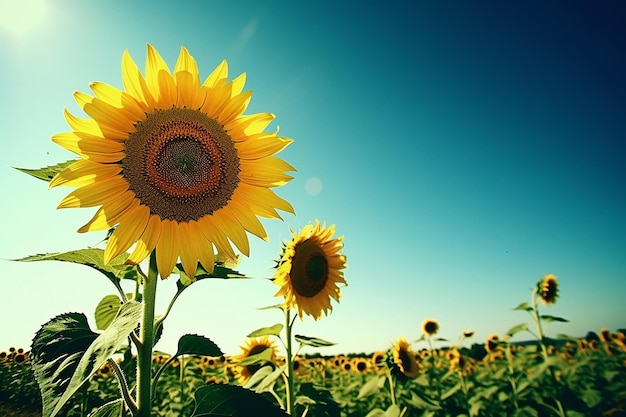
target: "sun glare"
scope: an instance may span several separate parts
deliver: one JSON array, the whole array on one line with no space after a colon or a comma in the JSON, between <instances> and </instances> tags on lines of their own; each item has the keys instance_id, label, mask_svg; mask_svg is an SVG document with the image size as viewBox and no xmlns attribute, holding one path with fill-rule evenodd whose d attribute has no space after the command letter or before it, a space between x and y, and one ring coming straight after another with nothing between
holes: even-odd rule
<instances>
[{"instance_id":1,"label":"sun glare","mask_svg":"<svg viewBox=\"0 0 626 417\"><path fill-rule=\"evenodd\" d=\"M8 32L11 35L15 36L24 34L32 30L42 23L44 19L47 6L45 0L0 0L0 30Z\"/></svg>"}]
</instances>

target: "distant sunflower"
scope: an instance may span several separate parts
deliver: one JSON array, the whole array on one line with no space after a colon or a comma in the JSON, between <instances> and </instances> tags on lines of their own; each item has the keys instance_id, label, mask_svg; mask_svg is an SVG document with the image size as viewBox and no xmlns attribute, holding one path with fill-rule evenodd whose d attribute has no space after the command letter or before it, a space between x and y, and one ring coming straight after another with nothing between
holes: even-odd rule
<instances>
[{"instance_id":1,"label":"distant sunflower","mask_svg":"<svg viewBox=\"0 0 626 417\"><path fill-rule=\"evenodd\" d=\"M240 346L242 351L239 355L232 358L234 363L236 364L253 355L259 354L270 348L271 350L268 356L269 360L268 363L271 364L275 363L278 349L274 342L269 340L268 336L264 336L259 338L250 338L244 346ZM248 365L236 365L234 368L234 375L243 386L260 368L268 364L267 363L255 363Z\"/></svg>"},{"instance_id":2,"label":"distant sunflower","mask_svg":"<svg viewBox=\"0 0 626 417\"><path fill-rule=\"evenodd\" d=\"M491 334L486 340L485 345L485 349L489 352L493 352L497 350L499 345L498 343L499 341L499 336L496 334Z\"/></svg>"},{"instance_id":3,"label":"distant sunflower","mask_svg":"<svg viewBox=\"0 0 626 417\"><path fill-rule=\"evenodd\" d=\"M425 335L429 336L433 336L437 333L439 329L439 325L437 321L430 319L426 319L422 324L422 331Z\"/></svg>"},{"instance_id":4,"label":"distant sunflower","mask_svg":"<svg viewBox=\"0 0 626 417\"><path fill-rule=\"evenodd\" d=\"M391 369L394 374L402 379L413 378L417 377L419 372L418 364L416 360L416 355L411 349L410 345L405 338L400 337L396 342L392 348L392 354L390 358L392 362L391 365Z\"/></svg>"},{"instance_id":5,"label":"distant sunflower","mask_svg":"<svg viewBox=\"0 0 626 417\"><path fill-rule=\"evenodd\" d=\"M548 274L543 277L543 279L538 282L538 292L543 304L554 304L558 295L558 288L557 277L552 274Z\"/></svg>"},{"instance_id":6,"label":"distant sunflower","mask_svg":"<svg viewBox=\"0 0 626 417\"><path fill-rule=\"evenodd\" d=\"M291 204L277 196L270 188L283 185L293 178L284 172L295 170L291 165L274 156L293 141L264 131L275 116L268 113L244 115L252 93L243 92L245 73L229 82L226 60L222 62L201 85L196 61L183 47L172 73L154 47L148 44L145 78L126 50L122 58L122 79L124 91L100 82L90 84L95 97L79 92L73 96L90 119L81 119L65 111L65 117L72 131L52 136L54 142L80 156L80 160L61 171L49 185L78 187L59 203L59 208L99 207L94 216L79 232L117 228L108 240L104 253L105 264L135 244L127 262L133 265L142 262L155 248L157 268L162 278L169 277L179 257L187 275L194 277L199 262L207 271L214 271L214 249L230 258L236 257L230 241L245 255L249 255L248 231L266 241L267 235L257 216L281 218L276 209L294 213Z\"/></svg>"},{"instance_id":7,"label":"distant sunflower","mask_svg":"<svg viewBox=\"0 0 626 417\"><path fill-rule=\"evenodd\" d=\"M357 357L352 360L352 366L355 371L360 374L364 373L368 370L369 366L368 367L368 362L365 358Z\"/></svg>"},{"instance_id":8,"label":"distant sunflower","mask_svg":"<svg viewBox=\"0 0 626 417\"><path fill-rule=\"evenodd\" d=\"M384 367L384 363L386 356L386 352L378 351L380 352L375 352L372 356L371 361L372 365L376 368L380 368Z\"/></svg>"},{"instance_id":9,"label":"distant sunflower","mask_svg":"<svg viewBox=\"0 0 626 417\"><path fill-rule=\"evenodd\" d=\"M274 283L281 287L274 296L285 296L285 308L297 307L300 318L306 313L318 320L323 313L327 314L332 308L330 298L339 301L341 294L338 284L347 285L342 272L345 267L346 257L339 253L343 248L343 237L333 238L335 231L334 226L327 227L321 226L317 220L315 225L308 224L298 233L292 233L293 238L290 242L286 243L274 277Z\"/></svg>"}]
</instances>

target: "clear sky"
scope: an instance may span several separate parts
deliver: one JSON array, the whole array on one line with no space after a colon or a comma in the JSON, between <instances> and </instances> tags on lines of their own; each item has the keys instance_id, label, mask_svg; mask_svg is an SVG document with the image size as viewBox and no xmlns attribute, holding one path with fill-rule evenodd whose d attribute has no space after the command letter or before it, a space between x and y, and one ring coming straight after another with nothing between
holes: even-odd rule
<instances>
[{"instance_id":1,"label":"clear sky","mask_svg":"<svg viewBox=\"0 0 626 417\"><path fill-rule=\"evenodd\" d=\"M243 260L238 270L260 279L199 282L181 296L168 319L159 349L174 352L177 339L186 332L207 335L228 353L235 353L251 330L283 321L278 310L256 310L281 301L273 296L278 287L267 281L283 241L290 238L290 232L316 220L336 225L337 233L345 236L347 286L329 318L297 322L294 332L338 343L322 353L370 352L387 349L399 335L417 340L423 319L437 319L441 336L455 341L463 330L476 329L473 342L482 342L491 333L503 333L529 317L511 309L529 298L534 283L548 272L559 276L560 299L544 312L570 319L570 324L551 324L547 333L582 336L589 330L626 328L626 49L626 6L620 2L432 2L384 2L198 1L194 2L120 1L0 1L0 116L1 130L0 175L3 199L0 209L0 351L12 346L27 347L39 326L56 315L69 311L84 312L94 327L93 310L102 297L116 292L107 279L85 267L57 262L19 263L7 260L38 253L64 251L98 245L104 234L74 232L93 216L95 209L55 210L56 205L71 189L48 189L47 184L14 170L10 166L37 168L70 159L74 156L50 141L51 135L68 130L62 109L82 114L72 97L74 90L89 92L88 83L98 80L121 88L120 58L126 48L142 69L147 42L154 45L172 68L182 45L197 59L202 79L223 59L228 60L231 77L247 72L247 89L255 90L248 112L274 112L281 134L296 141L279 156L298 168L293 181L275 191L294 205L297 215L263 222L271 239L268 244L251 235L251 257ZM174 279L161 282L158 298L160 312L174 291Z\"/></svg>"}]
</instances>

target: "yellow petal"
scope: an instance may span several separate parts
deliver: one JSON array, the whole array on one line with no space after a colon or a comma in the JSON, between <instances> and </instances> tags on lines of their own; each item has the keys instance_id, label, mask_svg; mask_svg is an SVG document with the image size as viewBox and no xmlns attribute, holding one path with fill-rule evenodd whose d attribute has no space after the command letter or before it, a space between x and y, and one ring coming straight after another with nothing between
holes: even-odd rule
<instances>
[{"instance_id":1,"label":"yellow petal","mask_svg":"<svg viewBox=\"0 0 626 417\"><path fill-rule=\"evenodd\" d=\"M226 236L222 231L220 223L216 223L212 215L207 215L197 221L201 231L208 240L216 247L218 252L223 253L227 256L233 259L237 257L236 256Z\"/></svg>"},{"instance_id":2,"label":"yellow petal","mask_svg":"<svg viewBox=\"0 0 626 417\"><path fill-rule=\"evenodd\" d=\"M295 171L295 168L286 162L279 158L270 156L259 160L240 160L241 171L239 175L239 178L249 184L264 187L272 187L284 185L294 177L284 173L286 171Z\"/></svg>"},{"instance_id":3,"label":"yellow petal","mask_svg":"<svg viewBox=\"0 0 626 417\"><path fill-rule=\"evenodd\" d=\"M174 73L182 71L190 73L191 76L197 80L199 85L199 73L197 64L194 58L190 55L188 51L185 47L181 47L181 49L174 69Z\"/></svg>"},{"instance_id":4,"label":"yellow petal","mask_svg":"<svg viewBox=\"0 0 626 417\"><path fill-rule=\"evenodd\" d=\"M153 97L160 103L161 100L159 98L161 95L159 84L160 84L159 75L162 70L169 74L170 72L168 66L159 54L156 49L152 47L149 43L147 47L146 76L146 80L148 88Z\"/></svg>"},{"instance_id":5,"label":"yellow petal","mask_svg":"<svg viewBox=\"0 0 626 417\"><path fill-rule=\"evenodd\" d=\"M98 205L102 205L117 198L123 193L128 190L129 184L125 180L118 176L112 178L97 182L75 190L65 197L59 204L57 208L65 208L92 207Z\"/></svg>"},{"instance_id":6,"label":"yellow petal","mask_svg":"<svg viewBox=\"0 0 626 417\"><path fill-rule=\"evenodd\" d=\"M246 73L243 73L231 81L230 85L231 87L231 97L234 97L242 92L246 79Z\"/></svg>"},{"instance_id":7,"label":"yellow petal","mask_svg":"<svg viewBox=\"0 0 626 417\"><path fill-rule=\"evenodd\" d=\"M199 252L199 248L195 248L196 242L196 232L190 228L188 223L184 223L179 223L178 226L179 229L181 242L185 242L181 246L181 252L180 257L183 268L188 277L194 279L197 270L198 258L195 252ZM203 235L201 239L204 239Z\"/></svg>"},{"instance_id":8,"label":"yellow petal","mask_svg":"<svg viewBox=\"0 0 626 417\"><path fill-rule=\"evenodd\" d=\"M64 132L53 136L51 140L64 148L80 155L83 155L90 152L101 153L122 153L122 158L125 147L123 143L111 140L81 132Z\"/></svg>"},{"instance_id":9,"label":"yellow petal","mask_svg":"<svg viewBox=\"0 0 626 417\"><path fill-rule=\"evenodd\" d=\"M218 83L215 87L211 88L203 87L204 101L200 110L207 115L212 118L216 119L219 115L219 109L223 107L226 102L229 98L229 93L226 84L222 83Z\"/></svg>"},{"instance_id":10,"label":"yellow petal","mask_svg":"<svg viewBox=\"0 0 626 417\"><path fill-rule=\"evenodd\" d=\"M212 88L217 85L218 81L227 79L228 75L228 65L226 61L227 60L223 60L206 79L202 85L206 87Z\"/></svg>"},{"instance_id":11,"label":"yellow petal","mask_svg":"<svg viewBox=\"0 0 626 417\"><path fill-rule=\"evenodd\" d=\"M139 204L139 200L135 198L134 192L128 190L119 197L107 203L100 207L90 221L79 229L78 232L82 233L94 231L105 230L110 228L119 223L124 214L136 208Z\"/></svg>"},{"instance_id":12,"label":"yellow petal","mask_svg":"<svg viewBox=\"0 0 626 417\"><path fill-rule=\"evenodd\" d=\"M112 177L118 174L122 169L120 165L114 164L101 164L88 160L79 160L58 173L51 181L49 187L66 186L81 187L97 181Z\"/></svg>"},{"instance_id":13,"label":"yellow petal","mask_svg":"<svg viewBox=\"0 0 626 417\"><path fill-rule=\"evenodd\" d=\"M159 216L153 215L149 218L145 231L138 241L133 251L127 259L126 264L137 264L143 261L155 248L160 237L161 231L161 220Z\"/></svg>"},{"instance_id":14,"label":"yellow petal","mask_svg":"<svg viewBox=\"0 0 626 417\"><path fill-rule=\"evenodd\" d=\"M215 223L219 224L221 229L226 235L236 246L240 252L249 257L249 241L245 232L245 230L227 207L224 207L213 213Z\"/></svg>"},{"instance_id":15,"label":"yellow petal","mask_svg":"<svg viewBox=\"0 0 626 417\"><path fill-rule=\"evenodd\" d=\"M134 124L138 121L145 119L145 114L136 114L134 115L124 109L114 107L96 98L94 98L90 103L86 103L83 108L85 112L91 117L100 125L105 125L117 131L129 133L134 131Z\"/></svg>"},{"instance_id":16,"label":"yellow petal","mask_svg":"<svg viewBox=\"0 0 626 417\"><path fill-rule=\"evenodd\" d=\"M159 93L157 105L158 108L166 109L176 105L177 95L177 90L176 86L172 77L168 71L163 70L158 73L159 89Z\"/></svg>"},{"instance_id":17,"label":"yellow petal","mask_svg":"<svg viewBox=\"0 0 626 417\"><path fill-rule=\"evenodd\" d=\"M224 126L231 136L244 136L262 133L265 128L275 119L275 115L268 113L257 113L259 114L241 115Z\"/></svg>"},{"instance_id":18,"label":"yellow petal","mask_svg":"<svg viewBox=\"0 0 626 417\"><path fill-rule=\"evenodd\" d=\"M122 59L122 81L126 91L140 102L146 103L146 109L148 110L154 108L155 101L151 93L143 76L127 50L125 50Z\"/></svg>"},{"instance_id":19,"label":"yellow petal","mask_svg":"<svg viewBox=\"0 0 626 417\"><path fill-rule=\"evenodd\" d=\"M260 238L266 241L268 240L267 234L263 226L254 213L252 209L241 202L233 199L224 207L222 209L230 210L232 214L238 221L243 228Z\"/></svg>"},{"instance_id":20,"label":"yellow petal","mask_svg":"<svg viewBox=\"0 0 626 417\"><path fill-rule=\"evenodd\" d=\"M104 261L106 265L112 259L124 252L137 241L144 232L149 218L150 211L146 206L140 205L123 216L119 224L112 235L110 236L104 252Z\"/></svg>"},{"instance_id":21,"label":"yellow petal","mask_svg":"<svg viewBox=\"0 0 626 417\"><path fill-rule=\"evenodd\" d=\"M250 101L252 95L252 91L248 91L232 98L224 104L224 105L219 111L218 121L223 125L224 125L235 119L235 118L243 113L247 107Z\"/></svg>"},{"instance_id":22,"label":"yellow petal","mask_svg":"<svg viewBox=\"0 0 626 417\"><path fill-rule=\"evenodd\" d=\"M276 208L289 213L295 214L295 210L289 202L276 195L273 191L267 188L254 186L239 182L238 188L234 191L232 199L241 199L244 201L257 212L265 217L281 218L273 208Z\"/></svg>"},{"instance_id":23,"label":"yellow petal","mask_svg":"<svg viewBox=\"0 0 626 417\"><path fill-rule=\"evenodd\" d=\"M237 153L240 159L259 159L276 154L280 152L294 141L291 139L283 138L272 135L260 134L249 138L248 140L236 143Z\"/></svg>"},{"instance_id":24,"label":"yellow petal","mask_svg":"<svg viewBox=\"0 0 626 417\"><path fill-rule=\"evenodd\" d=\"M161 222L161 233L156 248L156 256L157 268L162 279L168 278L177 262L180 251L180 241L178 223L166 219Z\"/></svg>"},{"instance_id":25,"label":"yellow petal","mask_svg":"<svg viewBox=\"0 0 626 417\"><path fill-rule=\"evenodd\" d=\"M75 131L80 131L96 136L102 136L103 134L98 124L94 120L90 119L82 119L77 117L73 115L65 108L64 115L66 120L69 126Z\"/></svg>"},{"instance_id":26,"label":"yellow petal","mask_svg":"<svg viewBox=\"0 0 626 417\"><path fill-rule=\"evenodd\" d=\"M177 94L177 107L184 107L196 110L200 108L203 104L205 91L200 89L199 80L193 77L189 72L180 71L175 73L175 78Z\"/></svg>"}]
</instances>

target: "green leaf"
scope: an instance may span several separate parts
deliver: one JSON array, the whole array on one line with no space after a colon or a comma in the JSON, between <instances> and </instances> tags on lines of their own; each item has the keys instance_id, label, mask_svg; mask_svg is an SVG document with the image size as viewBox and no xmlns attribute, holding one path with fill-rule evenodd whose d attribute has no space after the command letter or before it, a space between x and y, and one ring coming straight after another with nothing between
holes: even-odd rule
<instances>
[{"instance_id":1,"label":"green leaf","mask_svg":"<svg viewBox=\"0 0 626 417\"><path fill-rule=\"evenodd\" d=\"M260 393L261 392L269 391L272 387L275 380L276 381L285 370L287 365L283 365L285 366L278 367L271 373L269 374L256 386L255 391ZM254 378L260 370L253 375Z\"/></svg>"},{"instance_id":2,"label":"green leaf","mask_svg":"<svg viewBox=\"0 0 626 417\"><path fill-rule=\"evenodd\" d=\"M255 389L253 388L268 376L273 373L274 369L271 365L267 365L262 367L256 371L246 383L243 388L253 389L257 392L262 392L262 390Z\"/></svg>"},{"instance_id":3,"label":"green leaf","mask_svg":"<svg viewBox=\"0 0 626 417\"><path fill-rule=\"evenodd\" d=\"M96 307L95 311L95 315L96 326L98 330L103 330L107 328L113 320L117 314L122 304L122 300L116 295L107 295L100 301Z\"/></svg>"},{"instance_id":4,"label":"green leaf","mask_svg":"<svg viewBox=\"0 0 626 417\"><path fill-rule=\"evenodd\" d=\"M414 391L412 391L410 400L407 400L408 403L420 409L436 411L441 409L441 407L438 403L433 400L421 397Z\"/></svg>"},{"instance_id":5,"label":"green leaf","mask_svg":"<svg viewBox=\"0 0 626 417\"><path fill-rule=\"evenodd\" d=\"M385 412L385 417L398 417L401 415L401 411L399 407L395 404L393 404L389 406L389 407Z\"/></svg>"},{"instance_id":6,"label":"green leaf","mask_svg":"<svg viewBox=\"0 0 626 417\"><path fill-rule=\"evenodd\" d=\"M42 394L43 408L43 417L52 417L58 414L69 399L124 343L137 324L141 316L141 303L130 302L123 305L118 315L104 332L98 335L91 330L84 314L69 313L58 316L43 325L34 337L31 349L33 370Z\"/></svg>"},{"instance_id":7,"label":"green leaf","mask_svg":"<svg viewBox=\"0 0 626 417\"><path fill-rule=\"evenodd\" d=\"M248 356L238 363L238 365L243 366L247 366L257 364L267 363L272 361L273 349L268 347L262 351L258 353Z\"/></svg>"},{"instance_id":8,"label":"green leaf","mask_svg":"<svg viewBox=\"0 0 626 417\"><path fill-rule=\"evenodd\" d=\"M533 408L530 406L525 406L516 410L514 414L514 417L538 417L538 411Z\"/></svg>"},{"instance_id":9,"label":"green leaf","mask_svg":"<svg viewBox=\"0 0 626 417\"><path fill-rule=\"evenodd\" d=\"M283 325L279 323L274 325L270 327L264 327L256 330L247 335L248 338L255 337L265 336L268 335L279 336L283 328Z\"/></svg>"},{"instance_id":10,"label":"green leaf","mask_svg":"<svg viewBox=\"0 0 626 417\"><path fill-rule=\"evenodd\" d=\"M442 394L441 399L443 401L452 396L462 388L460 383L458 383L450 389L444 393Z\"/></svg>"},{"instance_id":11,"label":"green leaf","mask_svg":"<svg viewBox=\"0 0 626 417\"><path fill-rule=\"evenodd\" d=\"M527 311L529 312L533 310L529 305L527 302L523 302L513 309L514 310L520 310Z\"/></svg>"},{"instance_id":12,"label":"green leaf","mask_svg":"<svg viewBox=\"0 0 626 417\"><path fill-rule=\"evenodd\" d=\"M298 392L298 395L305 396L313 400L316 403L310 406L311 415L318 417L341 417L341 409L338 403L334 399L330 391L314 386L311 382L302 383Z\"/></svg>"},{"instance_id":13,"label":"green leaf","mask_svg":"<svg viewBox=\"0 0 626 417\"><path fill-rule=\"evenodd\" d=\"M385 376L376 376L372 378L367 382L363 384L358 394L357 399L360 399L379 391L384 385L386 380Z\"/></svg>"},{"instance_id":14,"label":"green leaf","mask_svg":"<svg viewBox=\"0 0 626 417\"><path fill-rule=\"evenodd\" d=\"M246 389L239 386L222 384L212 384L198 389L194 394L195 402L195 408L191 416L192 417L226 416L237 417L256 416L279 417L288 417L284 410L274 404L261 395Z\"/></svg>"},{"instance_id":15,"label":"green leaf","mask_svg":"<svg viewBox=\"0 0 626 417\"><path fill-rule=\"evenodd\" d=\"M179 274L180 278L176 284L179 291L199 280L208 279L235 279L233 278L246 279L250 278L235 270L225 266L223 262L215 262L213 274L207 271L199 264L197 268L195 278L188 277L184 271L181 264L177 264L173 272Z\"/></svg>"},{"instance_id":16,"label":"green leaf","mask_svg":"<svg viewBox=\"0 0 626 417\"><path fill-rule=\"evenodd\" d=\"M136 267L124 264L129 255L125 253L118 256L111 260L108 264L104 265L104 250L93 248L88 249L82 249L68 252L39 254L13 260L15 261L26 262L45 261L49 261L53 260L58 261L74 263L88 266L104 274L117 287L120 279L136 279Z\"/></svg>"},{"instance_id":17,"label":"green leaf","mask_svg":"<svg viewBox=\"0 0 626 417\"><path fill-rule=\"evenodd\" d=\"M513 327L506 332L506 335L510 337L512 337L516 334L521 331L524 331L528 329L528 324L526 323L522 323Z\"/></svg>"},{"instance_id":18,"label":"green leaf","mask_svg":"<svg viewBox=\"0 0 626 417\"><path fill-rule=\"evenodd\" d=\"M258 310L262 310L279 309L283 310L283 304L277 304L275 305L258 308L256 309Z\"/></svg>"},{"instance_id":19,"label":"green leaf","mask_svg":"<svg viewBox=\"0 0 626 417\"><path fill-rule=\"evenodd\" d=\"M602 395L600 391L594 389L588 388L583 391L581 398L586 404L589 408L593 408L602 402Z\"/></svg>"},{"instance_id":20,"label":"green leaf","mask_svg":"<svg viewBox=\"0 0 626 417\"><path fill-rule=\"evenodd\" d=\"M313 337L309 337L301 335L295 335L295 340L301 344L316 347L326 347L335 345L336 343L331 342L321 339Z\"/></svg>"},{"instance_id":21,"label":"green leaf","mask_svg":"<svg viewBox=\"0 0 626 417\"><path fill-rule=\"evenodd\" d=\"M215 357L225 355L221 350L214 342L207 338L202 336L190 334L186 334L179 339L177 352L175 356L186 355L194 355L213 356Z\"/></svg>"},{"instance_id":22,"label":"green leaf","mask_svg":"<svg viewBox=\"0 0 626 417\"><path fill-rule=\"evenodd\" d=\"M88 417L123 417L123 399L117 399L107 403L103 405L91 413L90 413Z\"/></svg>"},{"instance_id":23,"label":"green leaf","mask_svg":"<svg viewBox=\"0 0 626 417\"><path fill-rule=\"evenodd\" d=\"M30 175L36 178L49 182L60 172L67 167L72 164L79 161L75 159L73 160L69 160L58 164L37 169L30 169L13 167L20 171Z\"/></svg>"},{"instance_id":24,"label":"green leaf","mask_svg":"<svg viewBox=\"0 0 626 417\"><path fill-rule=\"evenodd\" d=\"M560 322L569 322L569 320L563 318L550 315L541 315L540 317L542 321L547 322L555 322L553 321Z\"/></svg>"},{"instance_id":25,"label":"green leaf","mask_svg":"<svg viewBox=\"0 0 626 417\"><path fill-rule=\"evenodd\" d=\"M385 417L385 411L379 408L375 408L371 410L365 417Z\"/></svg>"}]
</instances>

